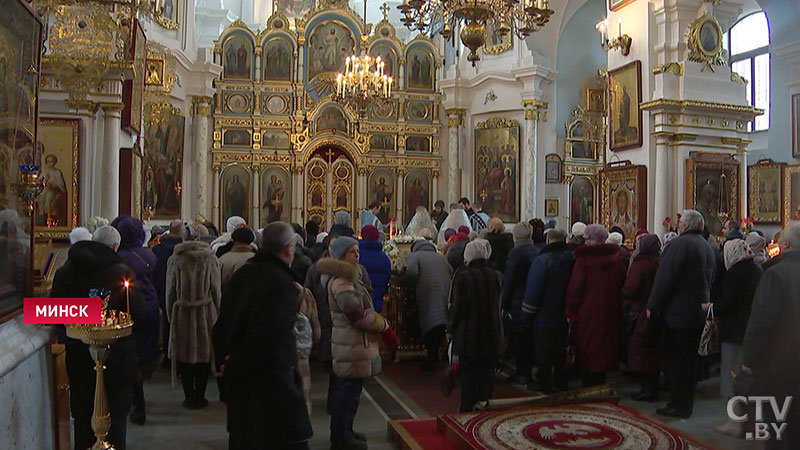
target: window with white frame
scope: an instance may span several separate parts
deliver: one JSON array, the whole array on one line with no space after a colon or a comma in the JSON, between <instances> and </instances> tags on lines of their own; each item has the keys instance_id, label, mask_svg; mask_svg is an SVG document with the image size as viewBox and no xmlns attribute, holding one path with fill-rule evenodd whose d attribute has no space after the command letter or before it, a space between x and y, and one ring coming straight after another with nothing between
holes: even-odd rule
<instances>
[{"instance_id":1,"label":"window with white frame","mask_svg":"<svg viewBox=\"0 0 800 450\"><path fill-rule=\"evenodd\" d=\"M724 42L729 53L729 62L732 70L748 81L747 88L747 99L750 104L764 110L764 114L756 118L753 124L748 125L748 131L768 130L770 122L770 78L769 27L766 14L762 11L748 15L741 19L731 27Z\"/></svg>"}]
</instances>

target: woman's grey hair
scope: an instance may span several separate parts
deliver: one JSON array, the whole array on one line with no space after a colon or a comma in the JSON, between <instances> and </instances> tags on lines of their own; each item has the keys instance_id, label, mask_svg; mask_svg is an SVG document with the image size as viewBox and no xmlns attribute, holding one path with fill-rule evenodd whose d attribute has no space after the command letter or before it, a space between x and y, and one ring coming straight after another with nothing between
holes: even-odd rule
<instances>
[{"instance_id":1,"label":"woman's grey hair","mask_svg":"<svg viewBox=\"0 0 800 450\"><path fill-rule=\"evenodd\" d=\"M780 240L788 243L792 250L800 250L800 221L792 220L787 225L783 230L781 234Z\"/></svg>"},{"instance_id":2,"label":"woman's grey hair","mask_svg":"<svg viewBox=\"0 0 800 450\"><path fill-rule=\"evenodd\" d=\"M91 241L93 238L92 234L87 228L83 227L77 227L70 231L69 236L69 240L71 245L81 241Z\"/></svg>"},{"instance_id":3,"label":"woman's grey hair","mask_svg":"<svg viewBox=\"0 0 800 450\"><path fill-rule=\"evenodd\" d=\"M185 227L186 231L184 239L189 240L197 240L205 236L209 235L208 229L204 225L197 223L190 223Z\"/></svg>"},{"instance_id":4,"label":"woman's grey hair","mask_svg":"<svg viewBox=\"0 0 800 450\"><path fill-rule=\"evenodd\" d=\"M697 231L702 232L705 226L705 221L702 215L699 211L692 209L688 210L685 210L681 218L681 222L684 228L682 232L693 231Z\"/></svg>"},{"instance_id":5,"label":"woman's grey hair","mask_svg":"<svg viewBox=\"0 0 800 450\"><path fill-rule=\"evenodd\" d=\"M106 225L100 227L96 229L92 237L93 241L101 243L113 249L119 245L121 241L121 236L117 229L110 225Z\"/></svg>"},{"instance_id":6,"label":"woman's grey hair","mask_svg":"<svg viewBox=\"0 0 800 450\"><path fill-rule=\"evenodd\" d=\"M295 243L295 233L293 229L288 223L280 221L269 223L262 231L262 248L268 252L273 254L277 254L287 245Z\"/></svg>"}]
</instances>

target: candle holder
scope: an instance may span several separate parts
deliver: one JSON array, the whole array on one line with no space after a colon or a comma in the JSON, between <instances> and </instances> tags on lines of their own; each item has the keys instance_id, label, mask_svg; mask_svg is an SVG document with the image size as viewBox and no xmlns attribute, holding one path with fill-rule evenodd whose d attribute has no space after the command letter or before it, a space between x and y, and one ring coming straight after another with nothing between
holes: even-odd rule
<instances>
[{"instance_id":1,"label":"candle holder","mask_svg":"<svg viewBox=\"0 0 800 450\"><path fill-rule=\"evenodd\" d=\"M608 21L607 19L597 24L596 28L600 33L601 43L600 41L601 48L607 52L618 48L625 57L629 55L632 42L632 38L628 35L622 33L621 20L619 21L618 32L618 37L610 41L608 37Z\"/></svg>"},{"instance_id":2,"label":"candle holder","mask_svg":"<svg viewBox=\"0 0 800 450\"><path fill-rule=\"evenodd\" d=\"M43 190L43 181L39 179L39 166L33 165L19 165L18 184L18 196L27 203L27 211L29 215L33 215L34 204L37 199Z\"/></svg>"}]
</instances>

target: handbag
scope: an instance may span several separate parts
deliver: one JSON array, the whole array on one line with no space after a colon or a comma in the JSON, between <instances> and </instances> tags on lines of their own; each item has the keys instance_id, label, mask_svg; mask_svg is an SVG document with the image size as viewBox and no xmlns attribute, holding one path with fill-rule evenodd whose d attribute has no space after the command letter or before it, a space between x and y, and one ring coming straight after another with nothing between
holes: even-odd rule
<instances>
[{"instance_id":1,"label":"handbag","mask_svg":"<svg viewBox=\"0 0 800 450\"><path fill-rule=\"evenodd\" d=\"M704 327L700 339L698 351L698 355L702 356L706 356L711 353L716 353L719 349L719 331L716 319L715 319L713 311L713 303L711 303L708 308Z\"/></svg>"}]
</instances>

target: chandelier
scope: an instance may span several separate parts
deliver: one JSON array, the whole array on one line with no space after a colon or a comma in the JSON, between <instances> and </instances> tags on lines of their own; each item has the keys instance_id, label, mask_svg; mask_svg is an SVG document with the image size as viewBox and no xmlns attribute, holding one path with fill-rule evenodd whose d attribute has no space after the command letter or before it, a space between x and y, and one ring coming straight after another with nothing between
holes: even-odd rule
<instances>
[{"instance_id":1,"label":"chandelier","mask_svg":"<svg viewBox=\"0 0 800 450\"><path fill-rule=\"evenodd\" d=\"M480 58L476 51L486 42L486 24L493 23L495 32L502 36L514 33L519 39L523 39L542 28L549 20L554 11L549 8L549 0L405 0L397 8L404 14L400 21L411 30L423 32L429 29L437 29L446 40L450 38L452 31L463 20L464 25L460 33L461 42L471 50L467 59L474 65Z\"/></svg>"},{"instance_id":2,"label":"chandelier","mask_svg":"<svg viewBox=\"0 0 800 450\"><path fill-rule=\"evenodd\" d=\"M346 58L345 72L337 74L336 83L336 92L333 100L357 110L362 118L366 115L367 106L374 102L387 102L391 97L393 79L384 73L385 64L380 57L374 58L366 54L358 56L353 55Z\"/></svg>"}]
</instances>

